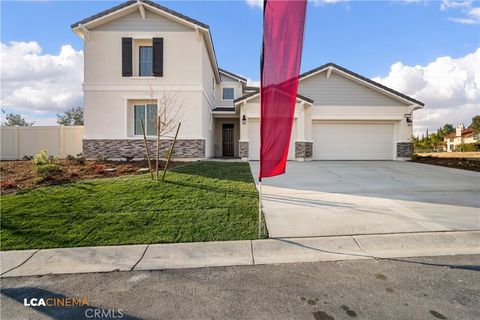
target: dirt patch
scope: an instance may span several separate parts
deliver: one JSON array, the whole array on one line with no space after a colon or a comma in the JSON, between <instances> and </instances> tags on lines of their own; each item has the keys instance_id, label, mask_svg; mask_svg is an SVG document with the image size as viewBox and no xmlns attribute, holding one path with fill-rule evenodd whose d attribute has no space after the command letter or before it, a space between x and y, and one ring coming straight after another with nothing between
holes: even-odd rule
<instances>
[{"instance_id":1,"label":"dirt patch","mask_svg":"<svg viewBox=\"0 0 480 320\"><path fill-rule=\"evenodd\" d=\"M428 156L420 156L411 161L416 162L427 164L447 167L460 169L473 171L480 172L480 159L466 158L444 158Z\"/></svg>"},{"instance_id":2,"label":"dirt patch","mask_svg":"<svg viewBox=\"0 0 480 320\"><path fill-rule=\"evenodd\" d=\"M132 161L128 162L122 161L110 161L102 162L87 160L82 163L75 160L57 160L57 164L60 166L61 170L53 174L47 179L41 180L33 168L31 161L0 161L0 186L1 194L13 193L23 189L30 189L42 186L61 184L82 180L112 177L127 175L148 173L148 165L147 161ZM184 163L181 162L171 162L169 166L169 169ZM159 167L162 171L167 162L161 161ZM147 169L147 171L139 172L140 169ZM151 161L154 168L155 162Z\"/></svg>"},{"instance_id":3,"label":"dirt patch","mask_svg":"<svg viewBox=\"0 0 480 320\"><path fill-rule=\"evenodd\" d=\"M480 160L480 152L439 152L435 153L418 153L418 156L425 157L449 158L479 158Z\"/></svg>"}]
</instances>

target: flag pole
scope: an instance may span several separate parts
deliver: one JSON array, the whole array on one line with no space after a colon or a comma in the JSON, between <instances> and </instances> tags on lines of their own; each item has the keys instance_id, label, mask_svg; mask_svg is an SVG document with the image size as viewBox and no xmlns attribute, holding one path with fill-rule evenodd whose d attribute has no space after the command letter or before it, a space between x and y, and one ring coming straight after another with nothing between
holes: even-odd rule
<instances>
[{"instance_id":1,"label":"flag pole","mask_svg":"<svg viewBox=\"0 0 480 320\"><path fill-rule=\"evenodd\" d=\"M262 230L262 186L261 177L259 180L259 211L258 232L259 238L261 238Z\"/></svg>"}]
</instances>

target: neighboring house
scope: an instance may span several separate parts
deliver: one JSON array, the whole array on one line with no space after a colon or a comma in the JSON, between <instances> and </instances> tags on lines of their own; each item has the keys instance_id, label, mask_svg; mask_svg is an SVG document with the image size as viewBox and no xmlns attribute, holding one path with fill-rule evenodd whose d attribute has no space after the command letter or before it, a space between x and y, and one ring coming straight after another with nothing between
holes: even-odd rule
<instances>
[{"instance_id":1,"label":"neighboring house","mask_svg":"<svg viewBox=\"0 0 480 320\"><path fill-rule=\"evenodd\" d=\"M210 30L207 25L149 1L129 1L72 25L73 31L84 39L84 74L85 116L84 155L91 158L100 156L114 158L129 156L144 157L145 153L139 123L142 118L145 122L151 150L156 148L154 122L162 94L167 91L177 93L183 103L179 118L182 124L175 152L177 158L199 159L217 157L239 157L252 160L259 160L259 146L260 108L258 88L248 87L246 79L218 67ZM423 103L334 64L329 63L301 75L299 85L289 156L289 160L393 160L411 157L412 112L423 107ZM169 136L162 139L162 149L169 147Z\"/></svg>"},{"instance_id":2,"label":"neighboring house","mask_svg":"<svg viewBox=\"0 0 480 320\"><path fill-rule=\"evenodd\" d=\"M475 131L474 129L470 128L465 129L463 122L457 126L455 131L445 136L444 140L446 144L448 153L455 150L457 146L464 144L472 144L470 143L480 144L480 133Z\"/></svg>"}]
</instances>

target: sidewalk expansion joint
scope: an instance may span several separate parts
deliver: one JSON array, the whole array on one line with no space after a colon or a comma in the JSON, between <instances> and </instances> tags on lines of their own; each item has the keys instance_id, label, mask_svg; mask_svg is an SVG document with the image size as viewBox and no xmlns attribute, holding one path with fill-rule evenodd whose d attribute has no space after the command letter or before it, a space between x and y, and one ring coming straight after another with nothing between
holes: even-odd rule
<instances>
[{"instance_id":1,"label":"sidewalk expansion joint","mask_svg":"<svg viewBox=\"0 0 480 320\"><path fill-rule=\"evenodd\" d=\"M141 261L144 257L150 245L151 244L148 244L145 249L138 261L134 264L130 270L131 271L133 271L135 268Z\"/></svg>"},{"instance_id":2,"label":"sidewalk expansion joint","mask_svg":"<svg viewBox=\"0 0 480 320\"><path fill-rule=\"evenodd\" d=\"M41 250L42 249L39 249L37 250L31 254L28 258L18 265L0 274L0 276L2 276L9 272L14 270L22 266L23 265L32 258L35 254Z\"/></svg>"},{"instance_id":3,"label":"sidewalk expansion joint","mask_svg":"<svg viewBox=\"0 0 480 320\"><path fill-rule=\"evenodd\" d=\"M373 259L376 259L376 257L372 255L365 249L364 249L354 236L352 236L352 238L356 244L360 249L361 250L368 256Z\"/></svg>"},{"instance_id":4,"label":"sidewalk expansion joint","mask_svg":"<svg viewBox=\"0 0 480 320\"><path fill-rule=\"evenodd\" d=\"M255 262L254 252L253 245L253 240L250 240L251 252L252 259L252 263L253 265L257 264Z\"/></svg>"}]
</instances>

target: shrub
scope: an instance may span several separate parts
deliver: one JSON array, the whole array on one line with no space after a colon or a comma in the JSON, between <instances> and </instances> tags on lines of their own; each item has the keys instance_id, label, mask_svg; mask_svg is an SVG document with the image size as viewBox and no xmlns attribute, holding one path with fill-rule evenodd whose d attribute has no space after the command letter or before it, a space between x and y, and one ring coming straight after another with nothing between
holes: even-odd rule
<instances>
[{"instance_id":1,"label":"shrub","mask_svg":"<svg viewBox=\"0 0 480 320\"><path fill-rule=\"evenodd\" d=\"M474 152L479 150L478 146L474 143L470 143L468 144L463 144L456 146L455 151L464 152Z\"/></svg>"},{"instance_id":2,"label":"shrub","mask_svg":"<svg viewBox=\"0 0 480 320\"><path fill-rule=\"evenodd\" d=\"M133 160L134 158L134 156L130 155L123 155L123 158L125 158L125 160L127 163Z\"/></svg>"},{"instance_id":3,"label":"shrub","mask_svg":"<svg viewBox=\"0 0 480 320\"><path fill-rule=\"evenodd\" d=\"M33 168L39 176L38 183L51 178L53 174L57 173L61 171L61 167L56 163L56 158L52 156L48 156L47 150L42 150L34 156L32 162Z\"/></svg>"},{"instance_id":4,"label":"shrub","mask_svg":"<svg viewBox=\"0 0 480 320\"><path fill-rule=\"evenodd\" d=\"M105 165L101 164L95 164L94 167L94 172L98 174L101 174L105 172Z\"/></svg>"},{"instance_id":5,"label":"shrub","mask_svg":"<svg viewBox=\"0 0 480 320\"><path fill-rule=\"evenodd\" d=\"M69 155L66 156L66 160L72 161L76 159L75 158L74 156L69 154Z\"/></svg>"},{"instance_id":6,"label":"shrub","mask_svg":"<svg viewBox=\"0 0 480 320\"><path fill-rule=\"evenodd\" d=\"M103 163L107 162L109 158L105 156L99 155L96 158L96 162Z\"/></svg>"},{"instance_id":7,"label":"shrub","mask_svg":"<svg viewBox=\"0 0 480 320\"><path fill-rule=\"evenodd\" d=\"M75 161L78 162L76 163L81 165L85 164L86 160L86 159L83 155L83 153L78 153L76 156Z\"/></svg>"},{"instance_id":8,"label":"shrub","mask_svg":"<svg viewBox=\"0 0 480 320\"><path fill-rule=\"evenodd\" d=\"M418 154L416 153L414 153L411 158L411 160L415 161L419 159L420 158Z\"/></svg>"},{"instance_id":9,"label":"shrub","mask_svg":"<svg viewBox=\"0 0 480 320\"><path fill-rule=\"evenodd\" d=\"M27 161L31 161L33 158L34 157L30 155L27 155L23 156L22 160Z\"/></svg>"}]
</instances>

